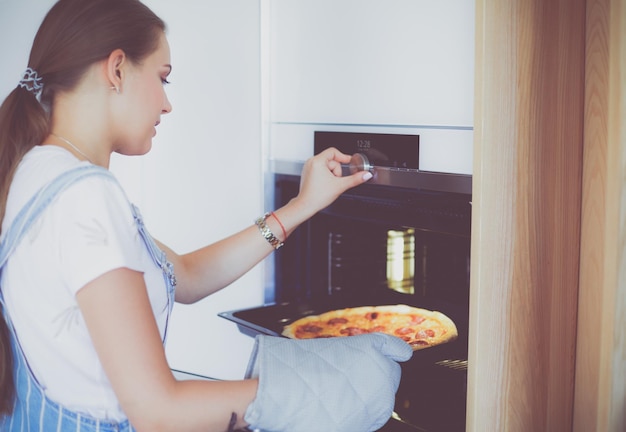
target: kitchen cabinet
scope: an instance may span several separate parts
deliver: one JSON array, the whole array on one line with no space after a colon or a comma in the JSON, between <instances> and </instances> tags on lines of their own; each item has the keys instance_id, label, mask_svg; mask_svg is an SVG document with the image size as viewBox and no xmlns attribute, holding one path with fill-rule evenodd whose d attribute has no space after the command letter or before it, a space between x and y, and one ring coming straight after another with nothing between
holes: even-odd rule
<instances>
[{"instance_id":1,"label":"kitchen cabinet","mask_svg":"<svg viewBox=\"0 0 626 432\"><path fill-rule=\"evenodd\" d=\"M468 126L473 125L473 104L474 24L473 19L474 3L464 0L434 2L426 0L390 0L383 2L372 0L303 0L295 2L290 0L270 0L271 55L271 121L293 123L305 122L322 123L401 124Z\"/></svg>"},{"instance_id":2,"label":"kitchen cabinet","mask_svg":"<svg viewBox=\"0 0 626 432\"><path fill-rule=\"evenodd\" d=\"M626 188L626 65L626 0L587 0L586 77L584 123L584 145L582 195L581 265L579 295L574 416L574 431L626 431L626 342L624 334L626 327L626 215L624 211Z\"/></svg>"},{"instance_id":3,"label":"kitchen cabinet","mask_svg":"<svg viewBox=\"0 0 626 432\"><path fill-rule=\"evenodd\" d=\"M266 30L269 137L271 158L281 160L304 160L313 154L313 132L317 130L420 134L420 169L470 174L472 169L474 59L474 2L463 0L436 2L425 0L348 0L344 1L324 0L271 0L266 3Z\"/></svg>"},{"instance_id":4,"label":"kitchen cabinet","mask_svg":"<svg viewBox=\"0 0 626 432\"><path fill-rule=\"evenodd\" d=\"M476 1L476 82L470 343L467 430L472 431L626 431L626 343L623 332L626 322L624 193L626 133L626 0L587 0L544 2L540 0Z\"/></svg>"}]
</instances>

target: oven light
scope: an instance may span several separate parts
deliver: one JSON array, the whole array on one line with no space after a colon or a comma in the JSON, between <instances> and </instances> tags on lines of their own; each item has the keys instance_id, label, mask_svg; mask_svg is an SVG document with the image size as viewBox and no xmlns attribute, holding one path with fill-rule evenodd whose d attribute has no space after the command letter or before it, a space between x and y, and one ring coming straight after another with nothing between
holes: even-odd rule
<instances>
[{"instance_id":1,"label":"oven light","mask_svg":"<svg viewBox=\"0 0 626 432\"><path fill-rule=\"evenodd\" d=\"M415 294L414 280L415 272L415 240L414 229L407 229L405 230L389 230L387 233L387 265L386 274L388 287L398 292L409 294Z\"/></svg>"}]
</instances>

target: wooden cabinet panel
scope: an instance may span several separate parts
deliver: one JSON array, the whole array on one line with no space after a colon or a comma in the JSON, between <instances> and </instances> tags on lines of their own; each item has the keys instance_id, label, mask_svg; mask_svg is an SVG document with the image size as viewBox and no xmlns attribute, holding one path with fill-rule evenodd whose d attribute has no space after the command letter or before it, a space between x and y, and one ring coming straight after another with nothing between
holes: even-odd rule
<instances>
[{"instance_id":1,"label":"wooden cabinet panel","mask_svg":"<svg viewBox=\"0 0 626 432\"><path fill-rule=\"evenodd\" d=\"M574 411L574 431L626 431L626 300L626 156L623 152L626 148L626 0L587 0L587 21L585 134L581 247L581 260L576 373L576 387Z\"/></svg>"},{"instance_id":2,"label":"wooden cabinet panel","mask_svg":"<svg viewBox=\"0 0 626 432\"><path fill-rule=\"evenodd\" d=\"M497 0L479 0L477 4L475 133L470 342L467 427L471 431L570 431L572 426L575 359L583 135L585 1Z\"/></svg>"}]
</instances>

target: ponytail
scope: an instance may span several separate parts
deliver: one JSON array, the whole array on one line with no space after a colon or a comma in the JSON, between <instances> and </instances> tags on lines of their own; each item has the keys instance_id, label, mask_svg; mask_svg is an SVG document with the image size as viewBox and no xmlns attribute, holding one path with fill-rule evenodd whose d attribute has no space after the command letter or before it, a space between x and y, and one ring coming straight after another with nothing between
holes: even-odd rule
<instances>
[{"instance_id":1,"label":"ponytail","mask_svg":"<svg viewBox=\"0 0 626 432\"><path fill-rule=\"evenodd\" d=\"M15 395L15 385L13 379L13 361L10 334L4 315L4 310L0 303L0 353L2 356L0 360L0 417L11 413L13 408L13 402Z\"/></svg>"},{"instance_id":2,"label":"ponytail","mask_svg":"<svg viewBox=\"0 0 626 432\"><path fill-rule=\"evenodd\" d=\"M3 220L6 208L6 201L9 189L15 169L22 158L29 150L43 141L49 132L48 116L42 106L34 95L24 88L16 87L9 95L0 107L0 220Z\"/></svg>"},{"instance_id":3,"label":"ponytail","mask_svg":"<svg viewBox=\"0 0 626 432\"><path fill-rule=\"evenodd\" d=\"M15 385L13 379L13 361L10 334L4 315L4 310L0 303L0 353L2 356L0 360L0 417L11 413L13 408L13 402L15 395Z\"/></svg>"},{"instance_id":4,"label":"ponytail","mask_svg":"<svg viewBox=\"0 0 626 432\"><path fill-rule=\"evenodd\" d=\"M0 222L4 219L9 188L16 168L23 156L32 148L44 140L48 132L48 116L36 97L29 91L20 87L16 87L5 100L0 107ZM8 414L12 411L15 392L15 386L13 380L13 361L9 331L4 315L4 310L0 307L0 416Z\"/></svg>"},{"instance_id":5,"label":"ponytail","mask_svg":"<svg viewBox=\"0 0 626 432\"><path fill-rule=\"evenodd\" d=\"M50 119L56 95L74 88L92 64L106 59L115 49L122 49L131 62L138 63L154 51L158 46L159 36L165 29L165 23L138 0L59 0L47 14L35 37L30 55L27 73L36 77L37 91L21 82L9 95L0 107L0 224L4 219L9 189L16 169L24 155L35 146L43 143L50 132ZM12 412L16 390L13 380L13 359L10 335L5 316L6 311L0 309L0 418Z\"/></svg>"}]
</instances>

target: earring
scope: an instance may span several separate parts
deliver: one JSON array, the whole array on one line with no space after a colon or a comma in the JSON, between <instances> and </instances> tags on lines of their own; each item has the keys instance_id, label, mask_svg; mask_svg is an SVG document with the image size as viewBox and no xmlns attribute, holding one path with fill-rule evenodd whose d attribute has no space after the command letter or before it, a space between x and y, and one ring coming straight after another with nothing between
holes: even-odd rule
<instances>
[{"instance_id":1,"label":"earring","mask_svg":"<svg viewBox=\"0 0 626 432\"><path fill-rule=\"evenodd\" d=\"M118 95L120 94L120 91L118 87L114 86L110 87L111 90L115 90Z\"/></svg>"}]
</instances>

